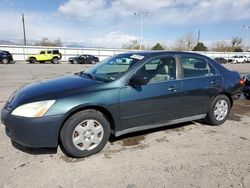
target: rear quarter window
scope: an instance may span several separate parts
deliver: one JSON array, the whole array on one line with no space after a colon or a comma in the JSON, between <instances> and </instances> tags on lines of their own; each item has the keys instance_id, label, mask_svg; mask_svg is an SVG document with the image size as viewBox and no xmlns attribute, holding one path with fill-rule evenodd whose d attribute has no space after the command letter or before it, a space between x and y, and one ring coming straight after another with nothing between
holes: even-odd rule
<instances>
[{"instance_id":1,"label":"rear quarter window","mask_svg":"<svg viewBox=\"0 0 250 188\"><path fill-rule=\"evenodd\" d=\"M53 50L53 54L59 54L59 50Z\"/></svg>"}]
</instances>

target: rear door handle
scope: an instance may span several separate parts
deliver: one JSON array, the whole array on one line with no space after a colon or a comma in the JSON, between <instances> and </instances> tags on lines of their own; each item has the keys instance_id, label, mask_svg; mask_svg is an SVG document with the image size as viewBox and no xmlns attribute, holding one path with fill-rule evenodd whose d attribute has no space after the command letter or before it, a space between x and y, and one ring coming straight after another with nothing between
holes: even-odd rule
<instances>
[{"instance_id":1,"label":"rear door handle","mask_svg":"<svg viewBox=\"0 0 250 188\"><path fill-rule=\"evenodd\" d=\"M214 80L213 79L210 83L213 85L217 85L217 82Z\"/></svg>"},{"instance_id":2,"label":"rear door handle","mask_svg":"<svg viewBox=\"0 0 250 188\"><path fill-rule=\"evenodd\" d=\"M177 90L176 86L171 86L167 89L170 91L177 91Z\"/></svg>"}]
</instances>

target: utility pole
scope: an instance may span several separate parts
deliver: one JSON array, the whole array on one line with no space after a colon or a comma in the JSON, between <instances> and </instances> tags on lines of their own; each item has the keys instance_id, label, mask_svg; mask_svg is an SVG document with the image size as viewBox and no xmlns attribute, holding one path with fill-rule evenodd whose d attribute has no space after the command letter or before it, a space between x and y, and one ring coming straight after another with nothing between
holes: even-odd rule
<instances>
[{"instance_id":1,"label":"utility pole","mask_svg":"<svg viewBox=\"0 0 250 188\"><path fill-rule=\"evenodd\" d=\"M140 51L142 48L142 39L143 25L143 17L145 16L149 16L149 12L145 12L147 13L145 14L134 12L134 15L136 15L140 16Z\"/></svg>"},{"instance_id":2,"label":"utility pole","mask_svg":"<svg viewBox=\"0 0 250 188\"><path fill-rule=\"evenodd\" d=\"M26 45L26 36L25 27L25 23L24 14L22 12L22 20L23 28L24 42L25 47Z\"/></svg>"},{"instance_id":3,"label":"utility pole","mask_svg":"<svg viewBox=\"0 0 250 188\"><path fill-rule=\"evenodd\" d=\"M244 47L244 52L246 52L247 44L247 38L248 30L250 27L250 26L245 25L241 25L243 26L241 27L245 29L245 34Z\"/></svg>"},{"instance_id":4,"label":"utility pole","mask_svg":"<svg viewBox=\"0 0 250 188\"><path fill-rule=\"evenodd\" d=\"M197 45L200 41L200 29L198 32L198 36Z\"/></svg>"}]
</instances>

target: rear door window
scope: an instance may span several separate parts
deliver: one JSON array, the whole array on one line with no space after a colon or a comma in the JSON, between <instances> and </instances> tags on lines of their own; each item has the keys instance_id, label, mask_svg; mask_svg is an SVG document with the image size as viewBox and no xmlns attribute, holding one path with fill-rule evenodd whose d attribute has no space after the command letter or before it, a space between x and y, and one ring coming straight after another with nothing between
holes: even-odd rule
<instances>
[{"instance_id":1,"label":"rear door window","mask_svg":"<svg viewBox=\"0 0 250 188\"><path fill-rule=\"evenodd\" d=\"M190 57L182 57L182 61L183 77L186 78L198 77L211 76L216 74L216 73L213 67L203 59Z\"/></svg>"}]
</instances>

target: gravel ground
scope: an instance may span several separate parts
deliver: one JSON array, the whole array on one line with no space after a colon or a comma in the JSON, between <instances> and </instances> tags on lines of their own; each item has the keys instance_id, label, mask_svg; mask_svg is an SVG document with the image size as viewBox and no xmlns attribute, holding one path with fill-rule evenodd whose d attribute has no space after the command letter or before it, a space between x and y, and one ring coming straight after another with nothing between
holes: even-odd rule
<instances>
[{"instance_id":1,"label":"gravel ground","mask_svg":"<svg viewBox=\"0 0 250 188\"><path fill-rule=\"evenodd\" d=\"M24 148L19 146L13 147L9 138L5 135L3 126L0 126L0 188L19 187L56 187L60 188L65 187L123 187L128 188L151 187L169 187L173 188L188 187L241 187L246 188L250 187L250 101L242 99L236 101L231 113L229 120L222 125L218 127L203 125L198 122L192 122L159 129L132 134L117 138L111 138L110 141L101 152L93 156L83 159L74 159L66 157L60 149L32 149ZM75 65L65 64L55 65L47 64L33 65L22 63L7 65L0 65L0 108L2 108L5 102L14 90L26 84L67 74L71 74L79 71L83 69L84 65ZM226 65L228 68L239 71L243 74L250 72L250 64L240 65Z\"/></svg>"}]
</instances>

